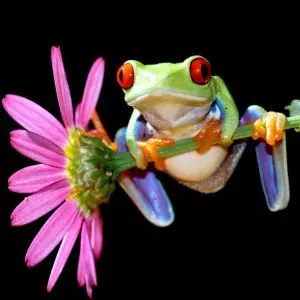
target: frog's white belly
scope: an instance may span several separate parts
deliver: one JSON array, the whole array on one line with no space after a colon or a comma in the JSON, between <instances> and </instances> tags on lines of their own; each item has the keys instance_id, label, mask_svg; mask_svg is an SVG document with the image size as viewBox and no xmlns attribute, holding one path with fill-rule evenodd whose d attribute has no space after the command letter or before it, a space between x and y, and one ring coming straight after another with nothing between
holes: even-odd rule
<instances>
[{"instance_id":1,"label":"frog's white belly","mask_svg":"<svg viewBox=\"0 0 300 300\"><path fill-rule=\"evenodd\" d=\"M172 176L182 180L188 181L199 182L204 180L214 174L225 159L229 150L220 146L213 146L206 152L201 154L196 151L193 151L170 157L165 159L165 170Z\"/></svg>"}]
</instances>

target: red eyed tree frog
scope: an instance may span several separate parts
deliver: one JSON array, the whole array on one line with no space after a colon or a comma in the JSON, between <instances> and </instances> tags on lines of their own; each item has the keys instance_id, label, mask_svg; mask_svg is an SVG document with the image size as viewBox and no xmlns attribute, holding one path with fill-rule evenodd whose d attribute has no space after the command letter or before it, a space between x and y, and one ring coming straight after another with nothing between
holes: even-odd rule
<instances>
[{"instance_id":1,"label":"red eyed tree frog","mask_svg":"<svg viewBox=\"0 0 300 300\"><path fill-rule=\"evenodd\" d=\"M262 107L255 105L249 106L241 118L234 100L221 77L212 75L211 66L207 59L199 55L194 55L178 63L161 63L150 65L145 65L135 60L128 60L117 70L117 80L124 92L126 104L134 108L127 127L119 130L116 136L116 141L121 151L129 151L136 161L137 167L128 172L123 184L125 189L143 213L150 221L159 226L165 226L171 224L174 218L172 207L164 189L147 163L149 159L153 161L156 168L168 174L182 184L194 190L204 193L213 193L222 189L228 181L239 161L246 147L246 141L239 142L231 140L238 125L253 124L253 137L255 144L259 173L268 208L272 211L277 211L285 208L289 201L289 182L288 178L285 135L284 129L286 118L284 114L273 112L266 112ZM197 150L163 159L159 158L156 150L158 146L168 146L176 141L188 137L192 138L200 145Z\"/></svg>"}]
</instances>

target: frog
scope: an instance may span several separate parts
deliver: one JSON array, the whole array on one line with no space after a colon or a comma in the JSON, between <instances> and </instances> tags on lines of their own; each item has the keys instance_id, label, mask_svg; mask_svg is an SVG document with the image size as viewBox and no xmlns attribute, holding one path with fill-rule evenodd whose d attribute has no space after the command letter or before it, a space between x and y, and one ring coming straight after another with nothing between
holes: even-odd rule
<instances>
[{"instance_id":1,"label":"frog","mask_svg":"<svg viewBox=\"0 0 300 300\"><path fill-rule=\"evenodd\" d=\"M260 180L268 209L273 212L285 209L288 205L290 196L286 148L286 134L284 129L286 121L286 117L283 113L265 110L261 105L250 105L241 116L235 101L221 76L213 74L210 61L202 55L195 54L179 62L161 62L153 64L145 64L137 60L128 60L122 63L116 73L117 82L123 92L125 103L133 109L127 126L120 129L116 135L116 143L122 151L128 151L136 163L136 168L128 172L124 178L123 187L135 202L142 213L148 220L158 226L169 226L174 220L174 213L171 202L155 171L162 171L184 186L195 191L205 194L217 193L224 188L235 170L248 144L252 141L255 149ZM184 138L192 138L197 144L197 149L165 158L160 158L157 149L161 147L167 147ZM232 139L237 127L252 124L253 131L251 139L237 140ZM139 189L145 189L146 185L146 190L143 196ZM144 179L143 185L136 183ZM151 181L146 180L150 173Z\"/></svg>"}]
</instances>

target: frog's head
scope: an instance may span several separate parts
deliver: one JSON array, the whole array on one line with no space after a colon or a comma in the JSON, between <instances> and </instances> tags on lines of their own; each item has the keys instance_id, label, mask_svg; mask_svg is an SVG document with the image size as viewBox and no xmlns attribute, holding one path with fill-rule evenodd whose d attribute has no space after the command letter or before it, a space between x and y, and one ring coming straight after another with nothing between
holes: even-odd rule
<instances>
[{"instance_id":1,"label":"frog's head","mask_svg":"<svg viewBox=\"0 0 300 300\"><path fill-rule=\"evenodd\" d=\"M196 55L188 58L182 62L178 63L162 63L150 65L145 65L138 61L134 60L128 60L118 69L117 76L117 80L124 92L127 104L134 107L142 113L149 123L157 127L172 127L198 121L209 111L211 104L215 98L215 90L210 63L202 56Z\"/></svg>"}]
</instances>

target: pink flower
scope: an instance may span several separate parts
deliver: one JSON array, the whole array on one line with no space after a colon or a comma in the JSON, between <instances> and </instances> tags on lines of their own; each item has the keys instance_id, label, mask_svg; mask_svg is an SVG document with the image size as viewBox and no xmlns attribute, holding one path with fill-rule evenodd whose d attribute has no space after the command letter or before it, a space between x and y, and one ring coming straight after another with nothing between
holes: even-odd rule
<instances>
[{"instance_id":1,"label":"pink flower","mask_svg":"<svg viewBox=\"0 0 300 300\"><path fill-rule=\"evenodd\" d=\"M102 178L99 170L95 169L93 164L83 160L87 157L81 152L87 149L83 146L85 135L88 131L88 125L95 109L102 86L104 71L104 61L101 57L95 61L89 73L83 95L82 102L78 105L74 115L70 92L59 47L53 47L51 55L55 85L60 109L64 126L48 112L30 100L14 95L7 95L3 100L3 105L9 115L25 129L16 130L11 132L11 144L17 151L39 163L20 170L13 174L9 179L9 189L14 192L30 194L14 210L11 217L12 226L19 226L27 224L43 216L51 211L55 210L33 240L27 252L25 260L28 267L33 267L47 257L52 250L60 243L59 249L49 278L47 289L50 293L57 281L66 263L77 238L80 233L80 253L79 257L77 279L80 286L86 286L87 293L91 298L93 286L97 285L95 261L100 258L102 247L102 220L99 209L99 201L106 201L109 193L102 195L97 187L98 182L92 186L87 184Z\"/></svg>"}]
</instances>

